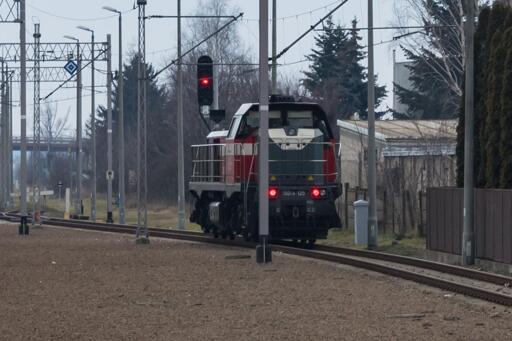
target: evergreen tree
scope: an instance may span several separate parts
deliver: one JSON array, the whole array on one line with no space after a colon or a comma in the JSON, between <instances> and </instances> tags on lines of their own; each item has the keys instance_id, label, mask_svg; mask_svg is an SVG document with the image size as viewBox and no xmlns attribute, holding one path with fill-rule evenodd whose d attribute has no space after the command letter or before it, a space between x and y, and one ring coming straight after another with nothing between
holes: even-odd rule
<instances>
[{"instance_id":1,"label":"evergreen tree","mask_svg":"<svg viewBox=\"0 0 512 341\"><path fill-rule=\"evenodd\" d=\"M501 97L501 110L500 123L501 131L499 147L499 154L501 161L499 184L501 188L512 188L512 96L511 98L512 90L512 28L508 28L504 35L503 43L507 52L507 56L505 62L503 76L503 83Z\"/></svg>"},{"instance_id":2,"label":"evergreen tree","mask_svg":"<svg viewBox=\"0 0 512 341\"><path fill-rule=\"evenodd\" d=\"M320 102L328 114L331 125L335 126L337 119L349 118L356 114L361 118L367 118L367 74L364 67L360 63L366 56L360 43L361 38L358 33L357 26L357 20L352 20L352 28L349 32L338 25L336 26L330 18L326 22L323 32L314 39L316 47L307 58L311 62L310 71L304 72L303 84L314 99ZM386 93L385 87L376 86L376 106L380 104Z\"/></svg>"},{"instance_id":3,"label":"evergreen tree","mask_svg":"<svg viewBox=\"0 0 512 341\"><path fill-rule=\"evenodd\" d=\"M130 171L135 172L137 168L136 164L137 128L137 81L138 59L135 54L130 57L129 63L124 65L123 78L124 76L124 119L125 141L125 155L126 169L125 180L129 181L128 175ZM154 80L151 80L154 71L151 65L147 64L146 68L147 82L147 107L148 165L151 161L150 152L154 143L153 139L155 130L166 123L159 122L160 116L164 111L166 100L164 89ZM97 110L96 129L97 177L98 190L105 190L106 186L105 174L107 166L107 109L102 106ZM117 125L119 113L118 94L118 88L116 83L112 93L112 98L113 108L112 112L113 126L113 146L115 155L118 148L118 129ZM114 172L118 170L117 162L117 158L113 157ZM87 133L90 137L90 125L88 125ZM148 166L148 172L152 171Z\"/></svg>"},{"instance_id":4,"label":"evergreen tree","mask_svg":"<svg viewBox=\"0 0 512 341\"><path fill-rule=\"evenodd\" d=\"M485 87L485 78L484 76L488 60L487 34L491 9L487 6L481 9L478 20L478 25L475 34L475 61L474 65L475 73L475 93L474 98L475 102L474 121L475 140L474 141L474 168L477 187L483 187L483 178L478 176L482 157L481 152L482 148L481 137L479 133L479 128L483 125L484 117L482 101L484 97ZM465 109L464 104L465 98L465 94L462 95L460 107L458 111L457 142L456 152L457 162L457 186L462 187L464 183L464 150L465 128ZM465 84L463 81L462 87L464 90Z\"/></svg>"},{"instance_id":5,"label":"evergreen tree","mask_svg":"<svg viewBox=\"0 0 512 341\"><path fill-rule=\"evenodd\" d=\"M500 126L501 104L501 98L503 82L504 61L507 54L506 47L503 42L504 34L504 27L500 27L492 36L491 45L491 52L489 62L489 67L487 77L487 93L485 99L485 107L486 111L484 132L485 138L485 164L484 169L485 173L485 186L489 188L495 188L499 185L501 161L499 151L500 136L501 132Z\"/></svg>"}]
</instances>

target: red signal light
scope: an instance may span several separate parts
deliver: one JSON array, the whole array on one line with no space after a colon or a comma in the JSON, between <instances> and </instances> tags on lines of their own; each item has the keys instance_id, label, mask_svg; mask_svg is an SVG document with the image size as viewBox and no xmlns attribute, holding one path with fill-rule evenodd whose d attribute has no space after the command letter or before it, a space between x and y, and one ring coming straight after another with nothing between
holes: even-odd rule
<instances>
[{"instance_id":1,"label":"red signal light","mask_svg":"<svg viewBox=\"0 0 512 341\"><path fill-rule=\"evenodd\" d=\"M279 193L278 189L276 188L269 188L268 193L269 199L276 199L278 197Z\"/></svg>"},{"instance_id":2,"label":"red signal light","mask_svg":"<svg viewBox=\"0 0 512 341\"><path fill-rule=\"evenodd\" d=\"M317 199L320 198L325 195L325 192L318 188L313 188L310 190L310 194L313 199ZM322 193L323 191L324 193Z\"/></svg>"},{"instance_id":3,"label":"red signal light","mask_svg":"<svg viewBox=\"0 0 512 341\"><path fill-rule=\"evenodd\" d=\"M210 79L208 78L201 78L199 82L200 82L200 86L205 87L209 86L210 84Z\"/></svg>"}]
</instances>

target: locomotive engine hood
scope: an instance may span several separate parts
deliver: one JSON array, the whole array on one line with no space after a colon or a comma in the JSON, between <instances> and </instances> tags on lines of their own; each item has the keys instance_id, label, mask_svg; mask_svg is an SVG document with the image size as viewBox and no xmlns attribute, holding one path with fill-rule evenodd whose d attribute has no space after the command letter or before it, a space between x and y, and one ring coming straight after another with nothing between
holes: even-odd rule
<instances>
[{"instance_id":1,"label":"locomotive engine hood","mask_svg":"<svg viewBox=\"0 0 512 341\"><path fill-rule=\"evenodd\" d=\"M322 132L318 129L309 129L301 128L297 129L293 128L281 128L277 129L269 129L269 137L272 143L274 143L278 146L283 150L303 150L307 145L316 140L317 141L323 136Z\"/></svg>"}]
</instances>

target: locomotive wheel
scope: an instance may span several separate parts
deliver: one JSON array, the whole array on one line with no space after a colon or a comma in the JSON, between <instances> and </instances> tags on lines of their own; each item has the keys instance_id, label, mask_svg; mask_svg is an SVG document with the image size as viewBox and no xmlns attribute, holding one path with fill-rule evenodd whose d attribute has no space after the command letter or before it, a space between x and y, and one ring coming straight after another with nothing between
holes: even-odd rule
<instances>
[{"instance_id":1,"label":"locomotive wheel","mask_svg":"<svg viewBox=\"0 0 512 341\"><path fill-rule=\"evenodd\" d=\"M236 236L236 234L234 233L230 233L229 236L230 241L231 240L235 240Z\"/></svg>"},{"instance_id":2,"label":"locomotive wheel","mask_svg":"<svg viewBox=\"0 0 512 341\"><path fill-rule=\"evenodd\" d=\"M246 242L250 242L251 240L251 236L247 227L248 226L244 226L242 229L242 235L244 239Z\"/></svg>"},{"instance_id":3,"label":"locomotive wheel","mask_svg":"<svg viewBox=\"0 0 512 341\"><path fill-rule=\"evenodd\" d=\"M316 239L301 239L300 242L300 244L304 247L308 248L312 248L316 242Z\"/></svg>"},{"instance_id":4,"label":"locomotive wheel","mask_svg":"<svg viewBox=\"0 0 512 341\"><path fill-rule=\"evenodd\" d=\"M218 238L219 236L218 229L216 228L213 229L213 234L214 238Z\"/></svg>"}]
</instances>

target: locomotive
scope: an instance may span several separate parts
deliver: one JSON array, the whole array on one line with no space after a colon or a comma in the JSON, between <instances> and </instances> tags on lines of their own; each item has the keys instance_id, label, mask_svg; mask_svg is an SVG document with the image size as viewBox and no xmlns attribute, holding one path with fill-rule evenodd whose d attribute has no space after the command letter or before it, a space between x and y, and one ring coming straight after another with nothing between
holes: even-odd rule
<instances>
[{"instance_id":1,"label":"locomotive","mask_svg":"<svg viewBox=\"0 0 512 341\"><path fill-rule=\"evenodd\" d=\"M269 107L269 231L271 239L290 239L312 244L318 239L326 238L330 228L341 226L335 206L335 201L341 194L338 178L334 137L325 113L317 103L295 102L293 97L271 96ZM242 104L234 115L227 130L213 131L208 135L206 144L192 146L192 174L189 184L189 191L196 200L189 221L199 224L205 233L213 233L214 237L233 238L240 234L247 240L258 240L258 143L259 107L257 103Z\"/></svg>"}]
</instances>

